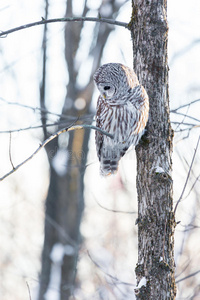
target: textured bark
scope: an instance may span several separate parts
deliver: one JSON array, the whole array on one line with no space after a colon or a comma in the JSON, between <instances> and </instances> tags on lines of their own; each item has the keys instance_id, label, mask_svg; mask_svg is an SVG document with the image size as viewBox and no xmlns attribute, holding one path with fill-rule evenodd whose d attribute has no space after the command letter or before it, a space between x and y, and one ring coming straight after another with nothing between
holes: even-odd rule
<instances>
[{"instance_id":1,"label":"textured bark","mask_svg":"<svg viewBox=\"0 0 200 300\"><path fill-rule=\"evenodd\" d=\"M168 26L166 13L167 7L167 1L161 0L132 0L132 17L129 27L131 31L133 43L133 47L134 69L142 85L146 88L150 101L150 109L146 135L136 148L137 162L137 180L138 202L138 262L135 270L137 278L138 288L135 289L136 299L175 299L176 291L174 275L174 232L175 224L173 212L173 184L171 176L172 168L172 162L171 158L173 133L170 125L169 112L168 81L167 46L168 38ZM141 278L146 277L146 284L142 285Z\"/></svg>"}]
</instances>

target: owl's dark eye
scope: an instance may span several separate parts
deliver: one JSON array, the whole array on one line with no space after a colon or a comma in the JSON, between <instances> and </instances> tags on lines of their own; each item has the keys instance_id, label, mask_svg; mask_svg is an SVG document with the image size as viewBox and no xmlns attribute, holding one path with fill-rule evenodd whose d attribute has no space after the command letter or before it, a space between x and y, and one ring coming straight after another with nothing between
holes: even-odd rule
<instances>
[{"instance_id":1,"label":"owl's dark eye","mask_svg":"<svg viewBox=\"0 0 200 300\"><path fill-rule=\"evenodd\" d=\"M110 88L110 86L106 86L105 85L104 90L109 90Z\"/></svg>"}]
</instances>

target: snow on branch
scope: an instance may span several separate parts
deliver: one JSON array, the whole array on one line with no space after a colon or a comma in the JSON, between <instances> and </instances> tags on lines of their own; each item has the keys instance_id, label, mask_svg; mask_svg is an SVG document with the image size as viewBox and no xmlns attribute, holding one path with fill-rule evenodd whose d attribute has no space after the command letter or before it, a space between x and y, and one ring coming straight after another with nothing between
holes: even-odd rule
<instances>
[{"instance_id":1,"label":"snow on branch","mask_svg":"<svg viewBox=\"0 0 200 300\"><path fill-rule=\"evenodd\" d=\"M134 291L135 291L135 295L138 295L140 292L140 290L143 286L146 287L146 283L147 283L146 277L142 277L140 281Z\"/></svg>"},{"instance_id":2,"label":"snow on branch","mask_svg":"<svg viewBox=\"0 0 200 300\"><path fill-rule=\"evenodd\" d=\"M45 24L59 22L85 22L83 21L97 22L110 24L120 26L127 28L128 28L128 23L118 21L110 19L99 17L100 18L90 17L67 17L63 18L47 19L47 20L42 17L42 19L43 20L31 23L30 23L4 31L0 31L0 37L4 38L8 36L7 35L12 33L16 31L18 31L32 27Z\"/></svg>"},{"instance_id":3,"label":"snow on branch","mask_svg":"<svg viewBox=\"0 0 200 300\"><path fill-rule=\"evenodd\" d=\"M83 125L73 125L69 127L64 128L60 130L53 134L42 143L39 146L29 157L15 167L14 167L11 159L11 163L13 167L13 169L0 178L0 181L2 181L10 175L12 174L29 161L43 148L51 141L57 137L61 134L65 132L71 131L78 130L86 128L92 129L98 131L102 134L107 136L113 139L113 135L104 131L101 129L95 126L86 124L81 124Z\"/></svg>"}]
</instances>

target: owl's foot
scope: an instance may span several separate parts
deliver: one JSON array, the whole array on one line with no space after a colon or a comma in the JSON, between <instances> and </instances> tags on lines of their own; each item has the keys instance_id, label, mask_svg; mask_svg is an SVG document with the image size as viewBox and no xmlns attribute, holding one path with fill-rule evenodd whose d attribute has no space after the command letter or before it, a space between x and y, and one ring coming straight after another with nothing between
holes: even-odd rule
<instances>
[{"instance_id":1,"label":"owl's foot","mask_svg":"<svg viewBox=\"0 0 200 300\"><path fill-rule=\"evenodd\" d=\"M145 131L140 140L139 143L141 146L147 146L150 142L150 135L148 131L149 130L145 130Z\"/></svg>"}]
</instances>

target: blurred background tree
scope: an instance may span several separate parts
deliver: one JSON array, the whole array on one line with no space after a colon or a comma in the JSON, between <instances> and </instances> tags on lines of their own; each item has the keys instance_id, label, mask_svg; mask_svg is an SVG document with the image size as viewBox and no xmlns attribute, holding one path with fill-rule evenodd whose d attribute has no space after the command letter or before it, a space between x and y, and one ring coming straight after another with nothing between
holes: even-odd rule
<instances>
[{"instance_id":1,"label":"blurred background tree","mask_svg":"<svg viewBox=\"0 0 200 300\"><path fill-rule=\"evenodd\" d=\"M87 160L89 136L89 130L79 130L53 140L47 147L47 152L50 168L50 182L46 204L45 233L45 239L43 248L42 263L42 271L40 281L40 292L39 299L43 300L48 288L52 273L52 262L51 252L56 250L59 245L63 245L64 251L60 259L61 276L60 287L60 299L67 299L74 293L74 289L76 285L76 268L81 240L80 233L80 226L82 214L84 206L84 185L83 181ZM114 30L114 26L109 26L106 24L90 24L90 28L86 31L88 24L84 24L79 22L70 22L65 24L65 56L68 73L68 79L66 96L63 104L62 113L58 121L61 125L68 120L68 125L73 122L88 124L93 122L94 111L91 110L91 102L94 89L93 78L93 74L98 67L102 58L104 47L110 34ZM103 1L99 6L99 14L103 14L107 18L117 17L120 9L126 1L119 2L115 1ZM45 98L46 82L46 53L48 48L48 44L46 39L47 33L47 25L44 29L43 48L43 75L41 87L41 96L40 101L42 109L47 108L45 102L49 100ZM66 17L68 17L76 15L72 0L66 1ZM92 11L88 6L87 0L82 3L82 11L80 15L84 17L90 16ZM44 138L48 137L46 126L48 114L43 110L42 113L42 119L44 131ZM62 172L59 171L55 164L55 160L59 160L61 156L65 156L66 163L62 165ZM81 58L83 49L87 42L87 53L86 57L88 65ZM86 78L83 83L81 81L84 75ZM48 2L46 2L46 12L48 7ZM48 19L48 12L44 18Z\"/></svg>"}]
</instances>

